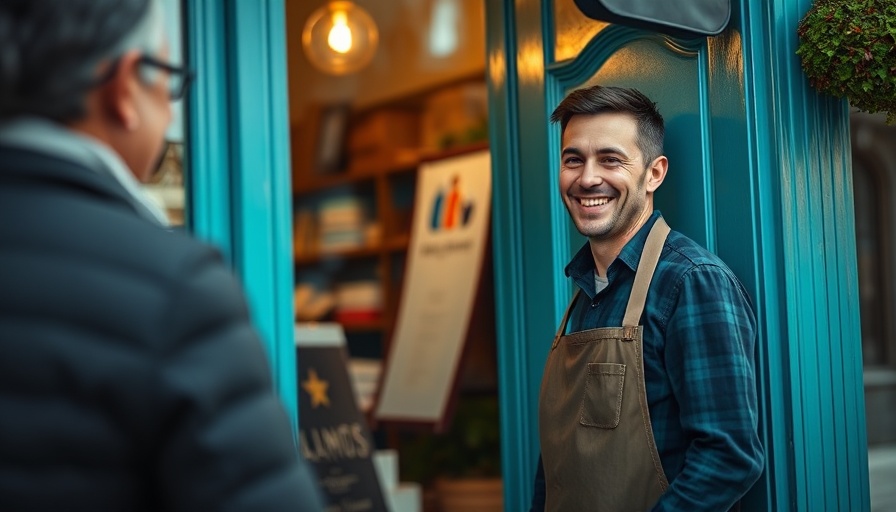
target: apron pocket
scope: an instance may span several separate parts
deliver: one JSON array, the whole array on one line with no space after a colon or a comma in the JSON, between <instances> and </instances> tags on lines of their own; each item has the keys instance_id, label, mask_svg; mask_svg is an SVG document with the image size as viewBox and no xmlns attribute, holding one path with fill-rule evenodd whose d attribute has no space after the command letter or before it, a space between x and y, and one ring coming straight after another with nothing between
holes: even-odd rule
<instances>
[{"instance_id":1,"label":"apron pocket","mask_svg":"<svg viewBox=\"0 0 896 512\"><path fill-rule=\"evenodd\" d=\"M624 380L626 365L613 363L588 363L583 399L580 412L580 421L581 425L610 429L615 428L619 425L623 393Z\"/></svg>"}]
</instances>

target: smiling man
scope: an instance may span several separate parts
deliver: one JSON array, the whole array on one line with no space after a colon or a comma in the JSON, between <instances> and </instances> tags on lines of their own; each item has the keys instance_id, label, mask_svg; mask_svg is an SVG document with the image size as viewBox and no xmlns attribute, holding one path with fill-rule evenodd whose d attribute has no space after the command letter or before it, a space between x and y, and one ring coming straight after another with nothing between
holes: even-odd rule
<instances>
[{"instance_id":1,"label":"smiling man","mask_svg":"<svg viewBox=\"0 0 896 512\"><path fill-rule=\"evenodd\" d=\"M764 457L757 433L757 403L754 370L756 324L747 293L730 269L716 256L668 226L652 202L665 177L670 163L663 153L664 122L654 103L634 89L596 86L572 91L555 110L550 120L561 123L562 138L559 189L573 223L588 240L564 270L578 288L551 344L544 372L539 403L541 456L536 474L532 511L723 511L734 508L762 473Z\"/></svg>"}]
</instances>

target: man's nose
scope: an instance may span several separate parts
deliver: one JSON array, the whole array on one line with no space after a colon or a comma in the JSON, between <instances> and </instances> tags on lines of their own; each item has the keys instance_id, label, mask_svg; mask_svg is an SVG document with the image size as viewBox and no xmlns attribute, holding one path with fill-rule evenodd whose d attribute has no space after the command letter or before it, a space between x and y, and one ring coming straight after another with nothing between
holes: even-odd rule
<instances>
[{"instance_id":1,"label":"man's nose","mask_svg":"<svg viewBox=\"0 0 896 512\"><path fill-rule=\"evenodd\" d=\"M589 160L585 164L582 174L580 178L580 182L583 187L589 187L599 185L603 183L603 178L601 172L601 168L593 161Z\"/></svg>"}]
</instances>

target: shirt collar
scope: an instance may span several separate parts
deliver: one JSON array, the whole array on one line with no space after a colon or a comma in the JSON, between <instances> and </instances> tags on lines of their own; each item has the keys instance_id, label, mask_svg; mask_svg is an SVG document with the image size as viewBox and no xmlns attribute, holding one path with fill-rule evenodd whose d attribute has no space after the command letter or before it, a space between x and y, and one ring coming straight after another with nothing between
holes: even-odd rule
<instances>
[{"instance_id":1,"label":"shirt collar","mask_svg":"<svg viewBox=\"0 0 896 512\"><path fill-rule=\"evenodd\" d=\"M124 190L129 201L141 216L163 226L168 226L168 218L158 205L150 198L119 156L108 147L92 137L69 130L54 122L38 118L20 118L0 123L0 142L10 145L44 153L75 162L114 179Z\"/></svg>"},{"instance_id":2,"label":"shirt collar","mask_svg":"<svg viewBox=\"0 0 896 512\"><path fill-rule=\"evenodd\" d=\"M618 270L618 265L623 264L632 270L636 271L648 235L656 221L661 215L660 210L655 210L645 223L631 239L624 246L617 257L608 269L608 278L612 281L613 276ZM596 295L594 280L594 262L588 241L581 247L565 268L565 274L569 277L584 291L592 298Z\"/></svg>"},{"instance_id":3,"label":"shirt collar","mask_svg":"<svg viewBox=\"0 0 896 512\"><path fill-rule=\"evenodd\" d=\"M625 245L618 256L616 261L621 261L633 271L637 269L649 233L656 221L661 215L660 210L655 210L645 223L639 230Z\"/></svg>"}]
</instances>

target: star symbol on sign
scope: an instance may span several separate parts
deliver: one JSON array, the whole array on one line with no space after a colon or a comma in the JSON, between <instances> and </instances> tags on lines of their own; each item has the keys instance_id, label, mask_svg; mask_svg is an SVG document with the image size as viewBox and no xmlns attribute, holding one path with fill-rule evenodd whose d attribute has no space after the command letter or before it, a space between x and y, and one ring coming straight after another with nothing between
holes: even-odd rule
<instances>
[{"instance_id":1,"label":"star symbol on sign","mask_svg":"<svg viewBox=\"0 0 896 512\"><path fill-rule=\"evenodd\" d=\"M308 379L302 382L302 388L310 395L312 408L316 408L320 405L329 406L330 402L326 392L330 384L327 381L319 379L315 369L310 369Z\"/></svg>"}]
</instances>

